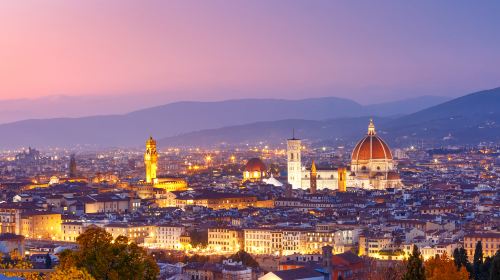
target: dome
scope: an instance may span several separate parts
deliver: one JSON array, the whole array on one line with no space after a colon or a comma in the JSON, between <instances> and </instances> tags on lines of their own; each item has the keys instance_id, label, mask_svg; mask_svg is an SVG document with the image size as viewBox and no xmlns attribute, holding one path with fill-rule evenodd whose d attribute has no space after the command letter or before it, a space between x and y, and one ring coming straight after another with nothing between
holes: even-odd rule
<instances>
[{"instance_id":1,"label":"dome","mask_svg":"<svg viewBox=\"0 0 500 280\"><path fill-rule=\"evenodd\" d=\"M376 135L375 129L372 119L370 122L367 135L357 143L352 153L352 161L360 161L378 159L392 159L392 155L390 150L388 146L380 137Z\"/></svg>"},{"instance_id":2,"label":"dome","mask_svg":"<svg viewBox=\"0 0 500 280\"><path fill-rule=\"evenodd\" d=\"M254 171L260 172L264 172L267 170L266 166L262 161L261 159L257 158L253 158L249 160L248 161L245 166L245 170L243 171L252 172L256 172Z\"/></svg>"},{"instance_id":3,"label":"dome","mask_svg":"<svg viewBox=\"0 0 500 280\"><path fill-rule=\"evenodd\" d=\"M390 180L400 180L400 176L397 172L391 171L392 172L388 172L387 179Z\"/></svg>"}]
</instances>

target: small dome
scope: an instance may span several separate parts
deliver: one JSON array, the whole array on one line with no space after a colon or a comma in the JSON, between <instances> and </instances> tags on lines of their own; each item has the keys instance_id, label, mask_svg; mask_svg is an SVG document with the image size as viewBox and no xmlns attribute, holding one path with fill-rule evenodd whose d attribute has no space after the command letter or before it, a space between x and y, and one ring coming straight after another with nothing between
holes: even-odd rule
<instances>
[{"instance_id":1,"label":"small dome","mask_svg":"<svg viewBox=\"0 0 500 280\"><path fill-rule=\"evenodd\" d=\"M393 171L389 172L388 171L387 179L390 180L398 180L400 179L400 175L396 172Z\"/></svg>"},{"instance_id":2,"label":"small dome","mask_svg":"<svg viewBox=\"0 0 500 280\"><path fill-rule=\"evenodd\" d=\"M388 146L381 138L376 135L375 128L372 120L371 119L367 134L364 138L359 141L353 150L352 155L352 161L379 159L393 159L392 154Z\"/></svg>"},{"instance_id":3,"label":"small dome","mask_svg":"<svg viewBox=\"0 0 500 280\"><path fill-rule=\"evenodd\" d=\"M267 170L266 166L262 161L261 159L257 158L253 158L249 160L248 161L245 166L245 170L243 171L252 172L256 172L254 171L260 172L264 172Z\"/></svg>"}]
</instances>

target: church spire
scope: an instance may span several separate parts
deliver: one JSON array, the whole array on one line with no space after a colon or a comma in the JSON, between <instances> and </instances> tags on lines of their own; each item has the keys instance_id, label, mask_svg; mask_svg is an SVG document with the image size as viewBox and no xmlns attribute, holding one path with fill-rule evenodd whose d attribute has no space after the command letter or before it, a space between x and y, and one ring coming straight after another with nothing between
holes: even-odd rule
<instances>
[{"instance_id":1,"label":"church spire","mask_svg":"<svg viewBox=\"0 0 500 280\"><path fill-rule=\"evenodd\" d=\"M370 122L368 128L368 135L374 135L376 134L375 127L373 121L372 117L371 119L370 117Z\"/></svg>"}]
</instances>

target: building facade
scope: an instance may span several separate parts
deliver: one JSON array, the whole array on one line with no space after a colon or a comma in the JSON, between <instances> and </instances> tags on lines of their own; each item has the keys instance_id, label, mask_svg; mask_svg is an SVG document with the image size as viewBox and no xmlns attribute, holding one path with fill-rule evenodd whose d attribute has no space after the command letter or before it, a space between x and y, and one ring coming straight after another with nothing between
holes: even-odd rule
<instances>
[{"instance_id":1,"label":"building facade","mask_svg":"<svg viewBox=\"0 0 500 280\"><path fill-rule=\"evenodd\" d=\"M287 140L287 150L288 182L296 189L311 189L311 181L314 185L312 187L313 191L321 189L330 189L342 191L346 191L346 187L353 187L369 189L381 189L402 187L401 179L396 169L392 154L387 144L377 135L373 121L370 120L367 133L356 145L352 152L351 157L350 170L344 167L340 167L336 169L331 169L317 168L313 163L309 169L302 165L301 158L301 140L294 138Z\"/></svg>"}]
</instances>

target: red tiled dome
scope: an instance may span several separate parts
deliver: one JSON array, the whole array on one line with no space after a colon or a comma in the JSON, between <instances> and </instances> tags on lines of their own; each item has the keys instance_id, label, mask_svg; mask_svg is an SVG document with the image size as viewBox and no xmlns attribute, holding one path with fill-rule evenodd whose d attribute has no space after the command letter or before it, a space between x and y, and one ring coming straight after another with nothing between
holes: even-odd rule
<instances>
[{"instance_id":1,"label":"red tiled dome","mask_svg":"<svg viewBox=\"0 0 500 280\"><path fill-rule=\"evenodd\" d=\"M248 161L245 166L245 171L252 172L256 171L259 172L265 172L267 169L265 164L258 158L253 158L249 160Z\"/></svg>"},{"instance_id":2,"label":"red tiled dome","mask_svg":"<svg viewBox=\"0 0 500 280\"><path fill-rule=\"evenodd\" d=\"M359 141L353 150L352 155L352 160L355 161L360 160L383 159L393 159L392 154L388 146L381 138L377 136L375 132L375 128L372 121L370 122L368 133L363 139Z\"/></svg>"}]
</instances>

